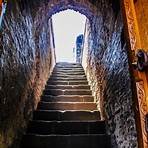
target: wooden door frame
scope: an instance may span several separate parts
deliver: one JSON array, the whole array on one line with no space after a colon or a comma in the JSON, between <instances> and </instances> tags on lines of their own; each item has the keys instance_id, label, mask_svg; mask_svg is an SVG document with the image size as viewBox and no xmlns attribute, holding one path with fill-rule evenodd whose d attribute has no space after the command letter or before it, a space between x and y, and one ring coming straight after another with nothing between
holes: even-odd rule
<instances>
[{"instance_id":1,"label":"wooden door frame","mask_svg":"<svg viewBox=\"0 0 148 148\"><path fill-rule=\"evenodd\" d=\"M2 0L0 0L0 13L1 15L2 7Z\"/></svg>"},{"instance_id":2,"label":"wooden door frame","mask_svg":"<svg viewBox=\"0 0 148 148\"><path fill-rule=\"evenodd\" d=\"M136 15L134 3L134 0L123 0L121 1L121 5L123 16L123 20L125 28L126 39L128 46L128 53L130 69L133 82L132 84L133 94L133 100L135 115L136 125L138 141L138 148L148 148L148 134L146 131L146 126L145 122L146 116L148 112L148 100L146 100L148 97L148 83L145 72L141 72L136 69L134 69L132 63L135 63L136 61L137 60L135 55L136 55L138 49L141 49L141 45L139 31Z\"/></svg>"}]
</instances>

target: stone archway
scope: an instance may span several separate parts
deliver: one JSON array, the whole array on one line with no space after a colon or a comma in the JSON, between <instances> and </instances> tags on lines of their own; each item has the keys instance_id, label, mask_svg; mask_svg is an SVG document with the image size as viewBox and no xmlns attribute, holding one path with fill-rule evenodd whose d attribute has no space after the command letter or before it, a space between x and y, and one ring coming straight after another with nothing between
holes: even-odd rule
<instances>
[{"instance_id":1,"label":"stone archway","mask_svg":"<svg viewBox=\"0 0 148 148\"><path fill-rule=\"evenodd\" d=\"M95 15L97 11L97 10L96 6L89 2L89 0L78 0L80 1L74 0L70 1L68 0L64 0L62 1L58 0L54 1L55 0L47 2L46 7L48 8L47 15L49 18L52 14L57 13L60 11L62 11L68 9L72 9L76 11L78 11L83 14L87 17L91 19L92 15ZM40 9L39 12L43 10L41 9Z\"/></svg>"},{"instance_id":2,"label":"stone archway","mask_svg":"<svg viewBox=\"0 0 148 148\"><path fill-rule=\"evenodd\" d=\"M61 11L68 10L66 9L71 9L75 11L77 11L82 14L86 16L89 20L90 21L92 21L93 17L97 15L97 7L94 5L88 0L71 0L73 1L67 0L62 0L64 1L57 0L53 0L51 1L47 1L43 3L41 2L39 3L37 12L35 12L35 20L39 19L40 15L41 15L45 17L40 18L40 22L36 22L36 27L38 28L40 25L40 23L45 21L46 20L50 19L52 15Z\"/></svg>"}]
</instances>

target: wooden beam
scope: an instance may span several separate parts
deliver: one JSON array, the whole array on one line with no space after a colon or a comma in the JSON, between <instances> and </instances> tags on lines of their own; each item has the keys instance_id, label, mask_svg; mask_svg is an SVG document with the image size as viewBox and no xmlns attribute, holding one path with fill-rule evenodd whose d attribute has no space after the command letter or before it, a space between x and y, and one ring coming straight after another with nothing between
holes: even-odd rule
<instances>
[{"instance_id":1,"label":"wooden beam","mask_svg":"<svg viewBox=\"0 0 148 148\"><path fill-rule=\"evenodd\" d=\"M0 0L0 13L1 15L2 7L2 0Z\"/></svg>"},{"instance_id":2,"label":"wooden beam","mask_svg":"<svg viewBox=\"0 0 148 148\"><path fill-rule=\"evenodd\" d=\"M133 100L135 112L136 120L137 131L138 141L138 148L148 148L148 135L146 131L146 118L145 118L148 112L148 89L148 83L147 79L146 74L145 72L140 72L137 70L136 70L130 66L131 67L132 75L135 78L134 83L136 83L136 89L137 93L135 96ZM129 47L129 58L131 63L135 62L136 56L135 58L135 54L137 53L137 50L142 48L141 43L141 39L139 33L139 29L141 29L138 25L134 2L133 0L125 0L123 1L122 2L123 13L124 18L124 22L127 34L127 39ZM135 80L137 79L138 81Z\"/></svg>"}]
</instances>

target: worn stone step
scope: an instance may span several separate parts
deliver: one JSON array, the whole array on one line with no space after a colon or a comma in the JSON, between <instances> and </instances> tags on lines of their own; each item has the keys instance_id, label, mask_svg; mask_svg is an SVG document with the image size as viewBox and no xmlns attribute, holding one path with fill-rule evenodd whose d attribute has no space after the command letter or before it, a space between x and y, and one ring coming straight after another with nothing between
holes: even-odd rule
<instances>
[{"instance_id":1,"label":"worn stone step","mask_svg":"<svg viewBox=\"0 0 148 148\"><path fill-rule=\"evenodd\" d=\"M86 75L69 75L63 74L65 75L56 74L58 75L51 75L50 79L51 78L71 78L75 79L73 78L80 79L83 78L81 79L86 78Z\"/></svg>"},{"instance_id":2,"label":"worn stone step","mask_svg":"<svg viewBox=\"0 0 148 148\"><path fill-rule=\"evenodd\" d=\"M45 89L80 89L78 90L85 89L90 90L90 86L88 85L46 85Z\"/></svg>"},{"instance_id":3,"label":"worn stone step","mask_svg":"<svg viewBox=\"0 0 148 148\"><path fill-rule=\"evenodd\" d=\"M77 74L73 73L72 74L58 73L52 73L52 77L65 77L63 78L67 77L66 78L70 77L72 78L79 77L83 77L81 78L85 77L84 78L86 77L85 73L75 73Z\"/></svg>"},{"instance_id":4,"label":"worn stone step","mask_svg":"<svg viewBox=\"0 0 148 148\"><path fill-rule=\"evenodd\" d=\"M66 90L58 89L45 89L43 93L43 94L48 95L58 96L59 95L92 95L92 92L89 90L87 90L83 89L85 90L81 89L82 90L76 89L64 89Z\"/></svg>"},{"instance_id":5,"label":"worn stone step","mask_svg":"<svg viewBox=\"0 0 148 148\"><path fill-rule=\"evenodd\" d=\"M47 102L41 101L38 103L38 107L36 108L43 110L97 110L97 108L96 103L88 102L84 102L86 103L82 102L55 102L57 103L53 102Z\"/></svg>"},{"instance_id":6,"label":"worn stone step","mask_svg":"<svg viewBox=\"0 0 148 148\"><path fill-rule=\"evenodd\" d=\"M83 73L84 75L84 69L80 69L82 70L78 69L79 70L74 69L70 70L64 70L60 69L62 70L58 69L53 69L53 74L54 72L61 73L66 73L64 74L71 73Z\"/></svg>"},{"instance_id":7,"label":"worn stone step","mask_svg":"<svg viewBox=\"0 0 148 148\"><path fill-rule=\"evenodd\" d=\"M76 75L74 76L78 75L77 76L83 75L84 77L85 73L86 72L74 72L76 71L72 72L67 72L69 73L61 72L57 72L53 71L52 74L53 76L60 75L71 75L69 76Z\"/></svg>"},{"instance_id":8,"label":"worn stone step","mask_svg":"<svg viewBox=\"0 0 148 148\"><path fill-rule=\"evenodd\" d=\"M109 145L110 145L109 138L107 135L103 134L96 134L90 135L86 134L82 135L79 134L75 135L44 135L30 134L26 134L28 135L24 135L23 140L21 146L23 148L77 148L75 147L82 148L110 148Z\"/></svg>"},{"instance_id":9,"label":"worn stone step","mask_svg":"<svg viewBox=\"0 0 148 148\"><path fill-rule=\"evenodd\" d=\"M41 98L42 101L49 102L94 102L94 100L93 96L89 95L80 95L82 96L78 95L69 95L67 96L63 95L55 96L47 95L43 95Z\"/></svg>"},{"instance_id":10,"label":"worn stone step","mask_svg":"<svg viewBox=\"0 0 148 148\"><path fill-rule=\"evenodd\" d=\"M76 73L80 73L84 74L84 70L53 70L53 73L62 73L67 74Z\"/></svg>"},{"instance_id":11,"label":"worn stone step","mask_svg":"<svg viewBox=\"0 0 148 148\"><path fill-rule=\"evenodd\" d=\"M100 120L100 112L97 110L93 111L85 110L69 110L65 111L53 110L36 110L35 112L34 110L33 116L33 120L42 120L51 121L55 120L60 121L69 120L70 122L70 120L74 121L79 120L83 121L90 120L98 120L96 119Z\"/></svg>"},{"instance_id":12,"label":"worn stone step","mask_svg":"<svg viewBox=\"0 0 148 148\"><path fill-rule=\"evenodd\" d=\"M69 63L65 62L67 63L63 62L65 63L61 62L60 63L56 63L56 66L67 66L65 67L70 66L83 66L79 63Z\"/></svg>"},{"instance_id":13,"label":"worn stone step","mask_svg":"<svg viewBox=\"0 0 148 148\"><path fill-rule=\"evenodd\" d=\"M69 68L82 68L84 67L80 64L66 64L64 65L56 64L55 67L60 68L66 68L64 67Z\"/></svg>"},{"instance_id":14,"label":"worn stone step","mask_svg":"<svg viewBox=\"0 0 148 148\"><path fill-rule=\"evenodd\" d=\"M41 134L41 135L58 134L65 135L72 134L105 134L106 132L105 126L105 122L103 121L94 121L96 120L88 121L49 121L33 120L34 121L30 121L27 131L27 133Z\"/></svg>"},{"instance_id":15,"label":"worn stone step","mask_svg":"<svg viewBox=\"0 0 148 148\"><path fill-rule=\"evenodd\" d=\"M84 81L49 81L48 80L47 85L88 85L88 82L83 80Z\"/></svg>"},{"instance_id":16,"label":"worn stone step","mask_svg":"<svg viewBox=\"0 0 148 148\"><path fill-rule=\"evenodd\" d=\"M84 81L82 80L87 81L86 77L65 77L67 76L63 77L59 77L55 76L57 77L53 76L51 77L50 77L48 81Z\"/></svg>"},{"instance_id":17,"label":"worn stone step","mask_svg":"<svg viewBox=\"0 0 148 148\"><path fill-rule=\"evenodd\" d=\"M82 69L84 68L80 65L70 65L64 66L56 65L55 68L62 68L75 69Z\"/></svg>"},{"instance_id":18,"label":"worn stone step","mask_svg":"<svg viewBox=\"0 0 148 148\"><path fill-rule=\"evenodd\" d=\"M60 68L54 67L53 71L62 71L66 72L73 71L83 71L85 70L81 67L82 68L70 68L64 67L66 68Z\"/></svg>"},{"instance_id":19,"label":"worn stone step","mask_svg":"<svg viewBox=\"0 0 148 148\"><path fill-rule=\"evenodd\" d=\"M81 65L81 63L73 62L57 62L56 65Z\"/></svg>"},{"instance_id":20,"label":"worn stone step","mask_svg":"<svg viewBox=\"0 0 148 148\"><path fill-rule=\"evenodd\" d=\"M85 70L81 67L55 67L54 69L55 71L58 70L71 71L71 70L73 71L77 70L75 71L83 71Z\"/></svg>"}]
</instances>

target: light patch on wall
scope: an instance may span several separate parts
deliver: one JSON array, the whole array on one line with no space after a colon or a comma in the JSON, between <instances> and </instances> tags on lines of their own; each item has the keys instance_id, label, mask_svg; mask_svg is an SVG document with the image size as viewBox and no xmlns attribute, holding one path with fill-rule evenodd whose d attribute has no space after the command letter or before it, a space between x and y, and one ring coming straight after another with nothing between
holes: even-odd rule
<instances>
[{"instance_id":1,"label":"light patch on wall","mask_svg":"<svg viewBox=\"0 0 148 148\"><path fill-rule=\"evenodd\" d=\"M56 55L57 62L75 62L75 55L73 51L74 46L75 48L76 37L81 34L84 34L84 30L85 26L86 18L85 16L75 11L71 10L67 10L53 15L52 20L53 18L53 25L55 41Z\"/></svg>"}]
</instances>

